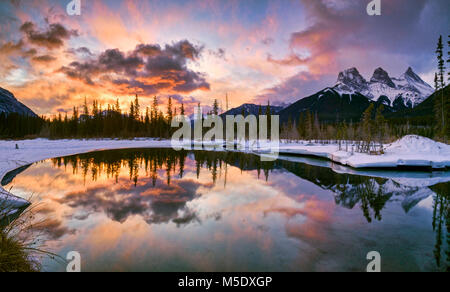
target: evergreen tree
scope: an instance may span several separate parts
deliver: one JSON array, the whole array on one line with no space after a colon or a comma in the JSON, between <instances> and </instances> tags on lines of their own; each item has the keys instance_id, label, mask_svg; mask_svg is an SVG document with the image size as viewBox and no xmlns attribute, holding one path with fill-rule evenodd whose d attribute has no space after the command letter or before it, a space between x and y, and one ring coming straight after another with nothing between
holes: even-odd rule
<instances>
[{"instance_id":1,"label":"evergreen tree","mask_svg":"<svg viewBox=\"0 0 450 292\"><path fill-rule=\"evenodd\" d=\"M438 91L439 89L439 82L438 73L435 73L434 81L435 91Z\"/></svg>"},{"instance_id":2,"label":"evergreen tree","mask_svg":"<svg viewBox=\"0 0 450 292\"><path fill-rule=\"evenodd\" d=\"M71 136L73 137L77 137L78 135L78 127L79 119L78 108L74 106L73 109L73 115L71 121Z\"/></svg>"},{"instance_id":3,"label":"evergreen tree","mask_svg":"<svg viewBox=\"0 0 450 292\"><path fill-rule=\"evenodd\" d=\"M185 115L184 104L182 103L181 102L180 115L184 116Z\"/></svg>"},{"instance_id":4,"label":"evergreen tree","mask_svg":"<svg viewBox=\"0 0 450 292\"><path fill-rule=\"evenodd\" d=\"M320 140L322 137L321 133L321 129L319 119L317 112L316 114L313 114L314 123L313 125L313 129L314 137L317 139L315 140Z\"/></svg>"},{"instance_id":5,"label":"evergreen tree","mask_svg":"<svg viewBox=\"0 0 450 292\"><path fill-rule=\"evenodd\" d=\"M172 99L173 98L169 97L168 102L167 114L167 118L169 123L171 122L173 117L172 106Z\"/></svg>"},{"instance_id":6,"label":"evergreen tree","mask_svg":"<svg viewBox=\"0 0 450 292\"><path fill-rule=\"evenodd\" d=\"M214 99L213 108L213 113L214 115L218 115L219 113L219 109L218 100L216 99Z\"/></svg>"},{"instance_id":7,"label":"evergreen tree","mask_svg":"<svg viewBox=\"0 0 450 292\"><path fill-rule=\"evenodd\" d=\"M305 137L308 140L312 140L313 134L313 128L314 122L313 118L312 113L308 111L306 114L306 118L305 125L306 126Z\"/></svg>"},{"instance_id":8,"label":"evergreen tree","mask_svg":"<svg viewBox=\"0 0 450 292\"><path fill-rule=\"evenodd\" d=\"M134 132L134 128L135 114L135 107L133 101L130 104L130 109L128 117L128 133L131 134Z\"/></svg>"},{"instance_id":9,"label":"evergreen tree","mask_svg":"<svg viewBox=\"0 0 450 292\"><path fill-rule=\"evenodd\" d=\"M158 118L158 100L156 96L154 96L153 101L151 108L151 122L155 124Z\"/></svg>"},{"instance_id":10,"label":"evergreen tree","mask_svg":"<svg viewBox=\"0 0 450 292\"><path fill-rule=\"evenodd\" d=\"M447 41L449 47L448 56L447 63L450 63L450 35L447 37L449 38L448 43ZM448 79L450 82L450 72L449 70L448 75L449 75Z\"/></svg>"},{"instance_id":11,"label":"evergreen tree","mask_svg":"<svg viewBox=\"0 0 450 292\"><path fill-rule=\"evenodd\" d=\"M440 98L436 97L435 104L436 128L437 136L445 138L447 134L445 122L446 108L446 103L444 97L444 93L445 83L444 78L445 66L443 56L443 49L442 36L439 36L438 42L436 51L438 63L438 70L437 77L435 74L435 85L439 91L441 90Z\"/></svg>"},{"instance_id":12,"label":"evergreen tree","mask_svg":"<svg viewBox=\"0 0 450 292\"><path fill-rule=\"evenodd\" d=\"M445 86L445 81L444 77L445 73L445 64L443 56L443 47L442 36L440 36L438 42L436 51L438 63L438 70L439 84L439 88L444 88Z\"/></svg>"},{"instance_id":13,"label":"evergreen tree","mask_svg":"<svg viewBox=\"0 0 450 292\"><path fill-rule=\"evenodd\" d=\"M83 109L83 114L87 116L89 115L89 111L87 103L87 99L85 96L84 100Z\"/></svg>"},{"instance_id":14,"label":"evergreen tree","mask_svg":"<svg viewBox=\"0 0 450 292\"><path fill-rule=\"evenodd\" d=\"M114 108L115 112L116 112L120 114L121 114L120 103L119 104L119 99L116 99L115 110Z\"/></svg>"},{"instance_id":15,"label":"evergreen tree","mask_svg":"<svg viewBox=\"0 0 450 292\"><path fill-rule=\"evenodd\" d=\"M141 116L140 107L138 96L138 95L135 96L134 109L134 120L136 120L136 121L140 120L140 114Z\"/></svg>"},{"instance_id":16,"label":"evergreen tree","mask_svg":"<svg viewBox=\"0 0 450 292\"><path fill-rule=\"evenodd\" d=\"M165 122L166 134L168 135L167 137L171 136L172 132L171 124L173 117L172 104L172 100L170 96L168 100L167 113L167 121Z\"/></svg>"},{"instance_id":17,"label":"evergreen tree","mask_svg":"<svg viewBox=\"0 0 450 292\"><path fill-rule=\"evenodd\" d=\"M271 114L270 101L269 99L267 106L265 115L267 116L267 133L269 140L271 137Z\"/></svg>"},{"instance_id":18,"label":"evergreen tree","mask_svg":"<svg viewBox=\"0 0 450 292\"><path fill-rule=\"evenodd\" d=\"M383 141L382 142L385 132L384 134L385 125L386 121L383 115L384 107L385 106L381 105L377 108L375 119L375 127L378 134L378 142L382 143Z\"/></svg>"},{"instance_id":19,"label":"evergreen tree","mask_svg":"<svg viewBox=\"0 0 450 292\"><path fill-rule=\"evenodd\" d=\"M372 116L374 108L374 104L372 102L369 107L364 111L362 119L362 124L363 136L364 140L366 143L363 148L362 151L367 152L370 150L370 144L372 141Z\"/></svg>"},{"instance_id":20,"label":"evergreen tree","mask_svg":"<svg viewBox=\"0 0 450 292\"><path fill-rule=\"evenodd\" d=\"M297 131L300 139L304 139L305 137L305 124L304 113L302 112L301 111L297 125Z\"/></svg>"},{"instance_id":21,"label":"evergreen tree","mask_svg":"<svg viewBox=\"0 0 450 292\"><path fill-rule=\"evenodd\" d=\"M260 117L262 114L262 108L261 103L258 108L258 114L256 118L257 118L257 136L259 140L260 132L260 126L259 128L260 121Z\"/></svg>"},{"instance_id":22,"label":"evergreen tree","mask_svg":"<svg viewBox=\"0 0 450 292\"><path fill-rule=\"evenodd\" d=\"M87 103L87 99L85 96L83 106L83 110L82 129L82 135L85 137L87 137L89 133L89 122L90 116L88 107Z\"/></svg>"},{"instance_id":23,"label":"evergreen tree","mask_svg":"<svg viewBox=\"0 0 450 292\"><path fill-rule=\"evenodd\" d=\"M149 135L150 133L150 118L149 109L150 108L146 107L145 117L144 119L145 127L145 131L146 135Z\"/></svg>"}]
</instances>

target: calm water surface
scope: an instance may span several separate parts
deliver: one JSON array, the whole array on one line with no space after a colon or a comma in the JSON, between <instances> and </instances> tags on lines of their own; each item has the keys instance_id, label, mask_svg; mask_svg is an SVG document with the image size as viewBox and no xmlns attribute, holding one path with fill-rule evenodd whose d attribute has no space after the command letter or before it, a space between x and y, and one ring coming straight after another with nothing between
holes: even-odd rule
<instances>
[{"instance_id":1,"label":"calm water surface","mask_svg":"<svg viewBox=\"0 0 450 292\"><path fill-rule=\"evenodd\" d=\"M70 251L77 251L82 255L82 271L365 271L367 263L366 256L369 251L377 251L381 253L383 271L445 271L449 262L448 235L449 218L444 218L449 204L449 182L427 187L414 187L402 184L390 179L343 174L339 174L328 168L287 161L264 163L256 156L246 154L207 152L178 152L168 149L100 151L98 152L48 160L31 165L16 176L5 188L13 187L13 193L28 198L32 195L37 206L38 217L45 221L40 227L48 249L64 257ZM46 271L65 271L65 266L47 258L43 264Z\"/></svg>"}]
</instances>

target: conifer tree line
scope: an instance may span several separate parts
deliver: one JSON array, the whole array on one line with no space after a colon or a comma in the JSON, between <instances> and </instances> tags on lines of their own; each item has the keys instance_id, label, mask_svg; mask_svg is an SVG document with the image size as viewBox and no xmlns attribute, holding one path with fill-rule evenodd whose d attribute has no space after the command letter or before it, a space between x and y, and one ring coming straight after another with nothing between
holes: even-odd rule
<instances>
[{"instance_id":1,"label":"conifer tree line","mask_svg":"<svg viewBox=\"0 0 450 292\"><path fill-rule=\"evenodd\" d=\"M393 127L391 124L383 115L384 105L376 107L372 103L364 112L361 119L358 123L348 122L345 121L332 123L328 122L321 122L318 117L318 114L308 111L301 113L297 122L290 117L287 123L282 126L281 137L290 140L305 140L317 142L328 143L345 140L351 141L384 142L389 140L394 136L402 136L411 133L411 128L404 126ZM420 133L425 136L428 133Z\"/></svg>"},{"instance_id":2,"label":"conifer tree line","mask_svg":"<svg viewBox=\"0 0 450 292\"><path fill-rule=\"evenodd\" d=\"M171 128L171 119L178 114L185 115L185 109L183 103L177 108L172 105L172 98L168 98L165 111L160 110L158 98L154 96L151 106L142 111L137 95L127 111L121 109L118 99L114 105L108 105L104 109L96 99L90 105L86 98L81 108L74 107L71 114L66 113L57 115L51 118L21 116L17 114L0 114L0 137L7 138L42 137L54 139L69 138L117 138L150 137L169 139L176 128ZM383 116L383 105L376 107L372 104L366 109L360 121L355 122L324 122L319 120L318 114L308 111L301 113L297 119L289 118L288 122L280 126L280 138L290 140L306 140L325 143L344 141L366 141L368 146L371 142L382 143L388 142L408 134L416 134L431 138L435 137L436 130L431 126L415 125L388 119ZM267 128L271 129L271 110L269 101L264 112L259 105L257 119L259 123L259 116L267 116L268 123ZM218 100L214 100L212 110L206 114L219 114ZM210 128L203 128L204 135ZM242 112L243 117L247 114ZM268 135L270 139L270 130Z\"/></svg>"},{"instance_id":3,"label":"conifer tree line","mask_svg":"<svg viewBox=\"0 0 450 292\"><path fill-rule=\"evenodd\" d=\"M49 137L53 139L62 138L99 138L104 137L119 138L142 137L170 138L172 131L170 124L173 116L177 115L177 110L173 105L171 96L168 98L167 109L163 112L159 107L158 97L153 97L151 106L142 110L137 94L131 103L128 110L122 110L118 98L113 106L109 104L104 108L94 99L90 107L86 98L81 109L74 107L70 117L66 112L63 117L61 113L54 117L46 120L41 135ZM182 104L179 109L180 113L184 113L184 105Z\"/></svg>"},{"instance_id":4,"label":"conifer tree line","mask_svg":"<svg viewBox=\"0 0 450 292\"><path fill-rule=\"evenodd\" d=\"M1 111L0 116L0 138L21 138L29 136L36 136L40 134L43 127L45 123L44 119L40 117L34 117L21 115L17 113L13 113L7 114Z\"/></svg>"}]
</instances>

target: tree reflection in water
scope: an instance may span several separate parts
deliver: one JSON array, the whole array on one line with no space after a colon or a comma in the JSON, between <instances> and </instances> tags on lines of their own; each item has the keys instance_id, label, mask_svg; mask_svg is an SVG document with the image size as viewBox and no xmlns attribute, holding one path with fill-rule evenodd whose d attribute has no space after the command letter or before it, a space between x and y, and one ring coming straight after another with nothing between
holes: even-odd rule
<instances>
[{"instance_id":1,"label":"tree reflection in water","mask_svg":"<svg viewBox=\"0 0 450 292\"><path fill-rule=\"evenodd\" d=\"M338 173L329 168L280 160L273 162L262 162L258 156L234 152L176 151L169 149L128 149L97 152L52 159L53 164L58 167L71 165L74 174L82 174L85 182L88 177L95 182L100 175L104 174L118 182L121 168L127 168L129 172L129 178L137 188L140 170L145 170L145 175L151 179L153 187L160 177L159 171L165 172L166 184L170 185L174 177L183 178L186 160L188 156L195 161L195 171L198 179L202 170L207 170L211 175L211 181L215 184L218 178L224 176L224 184L226 188L228 165L237 167L242 171L256 170L259 178L263 174L265 181L269 180L270 171L287 171L322 188L334 192L336 204L351 209L359 205L368 223L382 220L382 211L390 199L394 197L401 197L406 198L401 204L406 213L410 210L422 199L407 199L424 189L419 187L410 187L399 184L389 179ZM434 194L433 217L432 226L436 234L436 242L434 250L434 254L438 267L445 266L442 260L443 247L445 238L445 257L447 270L449 270L450 256L448 247L450 243L449 233L449 183L444 183L429 187L425 193ZM186 218L178 218L177 224L181 224L196 214L187 214Z\"/></svg>"},{"instance_id":2,"label":"tree reflection in water","mask_svg":"<svg viewBox=\"0 0 450 292\"><path fill-rule=\"evenodd\" d=\"M442 252L443 238L446 238L447 247L445 252L446 264L446 270L450 273L450 248L449 250L450 242L450 203L449 205L450 198L449 189L447 184L439 184L431 187L431 189L436 193L433 197L433 219L432 223L433 229L436 233L436 242L434 252L434 254L438 267L445 266L442 262Z\"/></svg>"},{"instance_id":3,"label":"tree reflection in water","mask_svg":"<svg viewBox=\"0 0 450 292\"><path fill-rule=\"evenodd\" d=\"M115 150L90 153L52 159L53 165L58 168L70 165L73 170L73 174L82 174L85 181L90 173L91 181L96 181L100 175L106 174L108 178L115 178L117 183L121 168L128 168L129 172L129 178L136 186L139 179L139 170L144 169L147 177L151 177L154 187L159 176L157 171L164 170L167 178L166 182L169 186L174 175L178 175L179 178L183 178L185 162L189 152L183 151L174 151L171 149L129 149L127 150ZM218 176L218 172L226 171L226 164L232 165L238 167L242 170L253 170L264 171L265 179L268 180L270 170L275 168L274 162L261 162L258 156L232 152L215 152L197 151L193 153L196 164L196 169L197 179L200 175L201 169L207 169L211 174L213 183L215 184Z\"/></svg>"}]
</instances>

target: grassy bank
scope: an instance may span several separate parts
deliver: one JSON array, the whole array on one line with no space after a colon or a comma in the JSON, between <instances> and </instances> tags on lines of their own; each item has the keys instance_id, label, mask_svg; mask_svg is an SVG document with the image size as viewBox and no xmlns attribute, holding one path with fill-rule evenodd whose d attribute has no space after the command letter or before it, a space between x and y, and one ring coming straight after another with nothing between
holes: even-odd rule
<instances>
[{"instance_id":1,"label":"grassy bank","mask_svg":"<svg viewBox=\"0 0 450 292\"><path fill-rule=\"evenodd\" d=\"M43 245L40 234L37 231L43 222L36 222L35 211L36 206L31 205L10 215L11 209L5 201L0 202L0 272L38 272L42 270L42 258L48 256L56 259L57 256L49 252L42 249Z\"/></svg>"}]
</instances>

